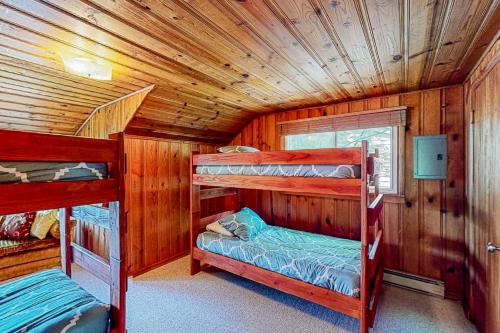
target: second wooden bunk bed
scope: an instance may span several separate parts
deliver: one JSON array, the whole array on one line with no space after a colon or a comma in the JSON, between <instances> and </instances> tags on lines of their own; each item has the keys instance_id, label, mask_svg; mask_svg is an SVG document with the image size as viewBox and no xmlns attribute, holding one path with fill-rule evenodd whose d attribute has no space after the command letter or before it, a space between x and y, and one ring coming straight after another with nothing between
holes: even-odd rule
<instances>
[{"instance_id":1,"label":"second wooden bunk bed","mask_svg":"<svg viewBox=\"0 0 500 333\"><path fill-rule=\"evenodd\" d=\"M17 164L38 162L49 163L70 163L93 162L105 165L109 175L102 179L42 181L0 183L0 215L5 215L60 208L61 267L64 273L71 278L71 263L74 262L110 285L109 330L114 333L126 333L126 286L127 282L126 259L126 216L124 202L124 176L125 172L124 133L111 135L111 139L95 139L56 135L0 130L0 161ZM109 203L110 219L108 228L110 232L110 257L108 261L71 242L70 223L71 207L97 203ZM3 304L14 307L18 304ZM22 281L23 277L11 282ZM51 304L45 305L50 308Z\"/></svg>"},{"instance_id":2,"label":"second wooden bunk bed","mask_svg":"<svg viewBox=\"0 0 500 333\"><path fill-rule=\"evenodd\" d=\"M343 148L245 153L209 154L199 154L194 151L191 160L191 199L190 203L191 217L191 275L200 271L202 262L279 290L324 306L360 320L360 333L367 333L369 327L373 327L383 276L382 254L383 228L381 217L383 205L383 195L378 193L378 177L375 166L378 153L369 154L367 141L363 141L360 148ZM238 260L198 248L196 242L199 234L205 231L207 225L241 209L241 195L238 189L251 189L327 195L360 200L361 250L360 297L354 297L296 279ZM241 166L294 165L355 165L360 167L360 178L338 178L225 174L207 174L197 173L197 168L205 166ZM204 217L199 214L202 200L218 198L231 196L233 200L227 200L232 205L227 211Z\"/></svg>"}]
</instances>

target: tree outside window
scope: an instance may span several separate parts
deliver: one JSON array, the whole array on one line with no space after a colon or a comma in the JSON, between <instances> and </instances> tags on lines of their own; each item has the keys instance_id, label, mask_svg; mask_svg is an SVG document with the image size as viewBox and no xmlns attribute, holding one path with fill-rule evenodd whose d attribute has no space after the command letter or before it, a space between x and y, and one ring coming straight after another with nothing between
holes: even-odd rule
<instances>
[{"instance_id":1,"label":"tree outside window","mask_svg":"<svg viewBox=\"0 0 500 333\"><path fill-rule=\"evenodd\" d=\"M379 128L374 128L350 130L333 132L328 132L292 135L285 136L285 149L290 150L327 148L337 148L360 147L363 140L367 140L369 144L369 150L373 151L378 148L381 161L381 168L379 178L380 189L384 192L396 192L397 177L397 172L395 169L395 160L398 151L397 144L397 127L383 127Z\"/></svg>"}]
</instances>

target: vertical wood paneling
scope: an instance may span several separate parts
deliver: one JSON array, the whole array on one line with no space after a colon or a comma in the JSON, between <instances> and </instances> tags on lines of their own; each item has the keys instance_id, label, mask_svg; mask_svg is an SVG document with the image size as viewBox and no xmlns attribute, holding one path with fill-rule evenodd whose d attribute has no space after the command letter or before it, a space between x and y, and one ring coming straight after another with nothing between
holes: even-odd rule
<instances>
[{"instance_id":1,"label":"vertical wood paneling","mask_svg":"<svg viewBox=\"0 0 500 333\"><path fill-rule=\"evenodd\" d=\"M408 106L406 131L405 134L406 138L405 143L405 162L406 167L404 171L405 184L404 195L403 219L397 222L401 224L402 230L402 247L400 248L402 260L401 270L411 273L418 274L419 262L419 248L420 212L419 208L421 204L419 193L420 191L419 181L413 178L413 140L409 139L420 133L420 117L422 102L422 98L421 94L411 94L402 96L402 104Z\"/></svg>"},{"instance_id":2,"label":"vertical wood paneling","mask_svg":"<svg viewBox=\"0 0 500 333\"><path fill-rule=\"evenodd\" d=\"M399 162L403 166L401 183L405 185L401 195L386 197L384 210L385 242L385 267L445 281L447 296L454 298L462 298L464 254L460 253L464 240L463 192L464 164L453 162L464 159L463 144L463 91L459 85L440 89L385 96L313 108L295 110L262 116L249 123L235 138L233 143L254 146L264 150L280 150L282 141L276 130L276 123L283 120L290 120L403 105L408 107L406 128L400 150L405 158ZM268 194L252 190L244 191L245 205L256 208L269 223L346 238L360 239L359 201L281 193ZM450 177L448 182L432 180L413 180L413 135L432 135L441 133L447 134L450 138ZM452 213L446 210L451 205ZM454 187L448 186L451 181Z\"/></svg>"},{"instance_id":3,"label":"vertical wood paneling","mask_svg":"<svg viewBox=\"0 0 500 333\"><path fill-rule=\"evenodd\" d=\"M421 202L419 214L421 218L420 220L419 239L419 274L425 275L432 278L441 279L441 259L444 257L442 252L443 248L441 230L442 225L440 209L441 209L441 180L426 180L424 181L419 181L420 193L419 201ZM441 126L441 112L440 89L423 92L422 96L421 129L421 135L435 135L440 134Z\"/></svg>"},{"instance_id":4,"label":"vertical wood paneling","mask_svg":"<svg viewBox=\"0 0 500 333\"><path fill-rule=\"evenodd\" d=\"M445 126L444 132L448 134L448 158L449 162L448 169L448 178L444 184L445 190L445 214L444 219L443 232L446 236L445 240L446 263L444 266L444 279L449 286L454 285L448 289L448 296L452 298L462 298L464 294L463 290L464 272L463 256L465 251L464 237L465 239L465 219L463 218L465 211L464 203L465 179L465 163L464 152L465 148L464 133L464 119L463 86L458 86L444 91L444 104L446 109L444 122ZM452 296L451 292L459 293Z\"/></svg>"},{"instance_id":5,"label":"vertical wood paneling","mask_svg":"<svg viewBox=\"0 0 500 333\"><path fill-rule=\"evenodd\" d=\"M160 221L157 208L159 206L158 197L158 152L158 143L152 140L143 140L141 143L144 150L144 159L142 162L144 165L144 172L141 176L143 181L143 186L141 190L143 197L144 207L134 207L132 202L130 209L139 209L143 210L143 227L144 237L142 240L142 246L144 250L144 263L147 268L158 262L158 241L157 237L158 233L158 224ZM131 155L127 155L132 163L136 163ZM136 221L129 221L130 224Z\"/></svg>"},{"instance_id":6,"label":"vertical wood paneling","mask_svg":"<svg viewBox=\"0 0 500 333\"><path fill-rule=\"evenodd\" d=\"M386 199L384 203L383 217L384 233L385 235L384 240L384 244L386 251L384 252L385 258L384 257L385 268L392 269L402 270L403 265L403 251L404 251L402 239L403 234L402 229L402 223L399 223L403 217L402 213L403 209L400 204L389 204Z\"/></svg>"},{"instance_id":7,"label":"vertical wood paneling","mask_svg":"<svg viewBox=\"0 0 500 333\"><path fill-rule=\"evenodd\" d=\"M335 204L335 200L329 198L321 199L321 222L322 220L320 231L322 234L331 235L335 234L335 227L334 223L335 219L335 210L336 206Z\"/></svg>"},{"instance_id":8,"label":"vertical wood paneling","mask_svg":"<svg viewBox=\"0 0 500 333\"><path fill-rule=\"evenodd\" d=\"M130 163L134 160L141 161L145 159L144 141L132 141L127 139L125 142L125 148L127 156L127 162L128 168L126 180L126 195L127 200L126 202L128 214L127 238L128 242L128 253L127 257L129 269L129 273L137 271L142 267L145 267L145 258L144 253L145 249L143 245L145 241L145 236L142 224L136 221L143 221L145 211L136 208L145 206L144 198L142 190L143 187L144 163Z\"/></svg>"},{"instance_id":9,"label":"vertical wood paneling","mask_svg":"<svg viewBox=\"0 0 500 333\"><path fill-rule=\"evenodd\" d=\"M498 130L500 126L500 96L498 87L500 82L500 67L499 63L500 45L500 40L496 39L489 51L465 84L466 94L466 115L468 132L467 141L467 201L466 250L467 254L466 299L466 308L470 318L475 322L480 332L491 333L500 331L500 252L488 253L486 247L488 242L500 245L500 228L498 219L500 215L500 169L499 165L500 155L500 136Z\"/></svg>"},{"instance_id":10,"label":"vertical wood paneling","mask_svg":"<svg viewBox=\"0 0 500 333\"><path fill-rule=\"evenodd\" d=\"M127 187L128 231L128 241L129 251L128 256L129 274L137 275L188 253L189 245L189 160L192 149L207 153L214 152L215 147L210 145L126 136L126 147L128 170L126 177ZM205 210L212 206L207 205Z\"/></svg>"},{"instance_id":11,"label":"vertical wood paneling","mask_svg":"<svg viewBox=\"0 0 500 333\"><path fill-rule=\"evenodd\" d=\"M180 199L180 185L178 180L178 176L180 172L180 142L172 142L168 163L170 169L169 186L168 190L170 194L170 200L168 204L172 205L173 204ZM167 218L171 227L170 252L173 253L179 253L181 249L180 246L181 230L180 226L181 222L180 210L172 207L170 216L163 218Z\"/></svg>"},{"instance_id":12,"label":"vertical wood paneling","mask_svg":"<svg viewBox=\"0 0 500 333\"><path fill-rule=\"evenodd\" d=\"M183 144L181 147L181 160L179 176L180 190L180 196L179 205L181 220L185 217L190 215L189 206L190 194L189 190L190 184L190 168L191 144ZM189 223L185 223L188 221L180 220L180 248L183 249L189 248L189 236L190 232Z\"/></svg>"},{"instance_id":13,"label":"vertical wood paneling","mask_svg":"<svg viewBox=\"0 0 500 333\"><path fill-rule=\"evenodd\" d=\"M150 86L134 93L121 97L115 101L110 102L95 109L82 124L75 135L96 138L102 138L107 139L110 134L124 131L127 126L146 96L154 86ZM105 259L109 258L108 230L88 222L84 221L79 221L77 227L77 233L76 242L92 251Z\"/></svg>"},{"instance_id":14,"label":"vertical wood paneling","mask_svg":"<svg viewBox=\"0 0 500 333\"><path fill-rule=\"evenodd\" d=\"M169 162L171 144L167 141L157 141L158 151L158 162L157 166L158 172L158 203L157 207L159 220L158 221L158 228L157 241L159 245L158 247L159 253L169 253L170 249L172 231L171 230L170 221L163 217L170 216L173 208L172 205L167 205L163 203L170 202L169 180L170 176Z\"/></svg>"}]
</instances>

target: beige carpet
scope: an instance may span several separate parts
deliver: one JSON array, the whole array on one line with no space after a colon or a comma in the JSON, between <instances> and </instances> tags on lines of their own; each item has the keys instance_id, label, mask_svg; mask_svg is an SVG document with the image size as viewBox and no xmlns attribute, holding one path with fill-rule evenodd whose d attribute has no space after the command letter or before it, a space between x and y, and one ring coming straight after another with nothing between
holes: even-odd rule
<instances>
[{"instance_id":1,"label":"beige carpet","mask_svg":"<svg viewBox=\"0 0 500 333\"><path fill-rule=\"evenodd\" d=\"M129 333L144 332L152 333L161 332L191 333L202 332L232 332L237 333L270 332L276 333L315 332L341 333L350 332L359 332L358 321L325 308L225 272L207 273L203 272L191 277L188 272L188 261L186 257L129 281L127 326ZM467 321L459 303L417 293L390 286L384 286L375 326L370 332L391 333L434 333L445 332L456 333L475 332L473 325ZM86 288L104 301L108 300L108 290L106 285L89 274L75 267L74 278Z\"/></svg>"}]
</instances>

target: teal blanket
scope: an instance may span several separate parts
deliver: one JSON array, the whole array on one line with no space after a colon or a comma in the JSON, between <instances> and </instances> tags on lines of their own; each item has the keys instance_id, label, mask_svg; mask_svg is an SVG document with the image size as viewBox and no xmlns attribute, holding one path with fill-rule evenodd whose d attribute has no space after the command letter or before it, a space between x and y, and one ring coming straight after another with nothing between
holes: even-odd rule
<instances>
[{"instance_id":1,"label":"teal blanket","mask_svg":"<svg viewBox=\"0 0 500 333\"><path fill-rule=\"evenodd\" d=\"M33 274L0 286L0 332L4 333L17 332L42 332L53 333L57 332L74 333L103 333L108 331L109 321L109 306L101 302L78 285L59 270L53 269Z\"/></svg>"},{"instance_id":2,"label":"teal blanket","mask_svg":"<svg viewBox=\"0 0 500 333\"><path fill-rule=\"evenodd\" d=\"M270 226L258 234L252 240L244 241L236 237L229 237L208 231L200 234L197 239L197 245L200 249L210 251L303 281L354 297L359 297L361 262L361 245L359 241L344 239L298 231L274 226Z\"/></svg>"}]
</instances>

